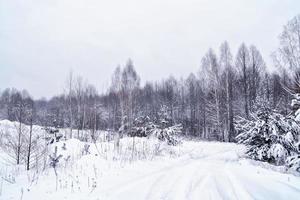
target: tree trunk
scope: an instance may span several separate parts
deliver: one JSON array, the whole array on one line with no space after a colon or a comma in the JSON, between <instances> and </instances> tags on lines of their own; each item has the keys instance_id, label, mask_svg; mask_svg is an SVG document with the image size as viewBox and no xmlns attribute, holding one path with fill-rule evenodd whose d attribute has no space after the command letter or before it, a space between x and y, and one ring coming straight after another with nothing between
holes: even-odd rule
<instances>
[{"instance_id":1,"label":"tree trunk","mask_svg":"<svg viewBox=\"0 0 300 200\"><path fill-rule=\"evenodd\" d=\"M31 117L30 121L30 125L29 140L28 146L27 159L27 163L26 170L29 170L30 168L30 159L31 155L32 141L32 131L33 121Z\"/></svg>"},{"instance_id":2,"label":"tree trunk","mask_svg":"<svg viewBox=\"0 0 300 200\"><path fill-rule=\"evenodd\" d=\"M22 108L20 107L22 107L20 104L19 109L19 129L18 138L17 153L17 165L20 164L20 160L21 142L22 126Z\"/></svg>"},{"instance_id":3,"label":"tree trunk","mask_svg":"<svg viewBox=\"0 0 300 200\"><path fill-rule=\"evenodd\" d=\"M231 73L229 70L227 73L227 107L227 117L228 123L227 121L228 129L227 127L228 132L227 141L231 142L233 138L234 131L233 116L233 97L232 84L232 80Z\"/></svg>"}]
</instances>

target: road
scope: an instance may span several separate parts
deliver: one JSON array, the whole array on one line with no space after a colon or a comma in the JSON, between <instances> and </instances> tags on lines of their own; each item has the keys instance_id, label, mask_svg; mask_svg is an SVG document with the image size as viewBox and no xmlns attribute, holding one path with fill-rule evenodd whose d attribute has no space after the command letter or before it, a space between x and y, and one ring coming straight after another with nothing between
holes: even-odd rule
<instances>
[{"instance_id":1,"label":"road","mask_svg":"<svg viewBox=\"0 0 300 200\"><path fill-rule=\"evenodd\" d=\"M250 199L271 199L269 200L284 199L293 200L300 199L300 178L289 174L280 173L266 168L251 164L247 160L240 158L240 150L237 145L217 143L205 143L200 142L193 149L193 150L174 160L167 165L160 167L155 164L144 164L144 171L140 169L143 164L137 168L133 168L117 175L117 177L110 176L107 180L102 182L103 187L94 193L93 196L101 195L103 199L139 199L153 200L164 199L180 200L189 199L195 199L199 200L212 199L241 199L245 200Z\"/></svg>"}]
</instances>

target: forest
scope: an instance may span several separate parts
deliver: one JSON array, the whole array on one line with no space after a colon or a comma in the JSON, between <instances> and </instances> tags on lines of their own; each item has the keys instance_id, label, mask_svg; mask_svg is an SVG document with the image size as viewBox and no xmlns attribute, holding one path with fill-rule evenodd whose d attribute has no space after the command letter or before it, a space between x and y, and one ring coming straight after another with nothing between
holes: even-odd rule
<instances>
[{"instance_id":1,"label":"forest","mask_svg":"<svg viewBox=\"0 0 300 200\"><path fill-rule=\"evenodd\" d=\"M236 124L240 117L250 120L252 113L256 112L263 104L267 104L270 109L275 110L282 114L287 115L292 111L291 102L293 95L299 92L299 77L298 72L300 60L299 43L299 36L300 17L298 16L287 23L279 37L280 46L273 52L272 57L274 62L273 66L266 66L264 59L259 50L253 45L241 44L235 56L231 51L228 42L223 42L218 50L209 49L202 59L197 73L192 73L186 78L177 79L172 76L157 82L147 82L143 84L130 58L125 65L117 67L111 77L111 84L105 93L99 94L96 87L92 85L83 77L72 72L67 76L63 93L48 99L33 99L28 91L11 88L2 90L0 102L1 118L28 124L32 123L45 127L53 126L70 129L70 133L64 137L72 138L75 133L79 138L81 130L105 130L118 131L127 136L137 119L145 117L149 117L151 121L157 121L159 112L163 107L169 116L171 124L181 124L183 128L183 135L209 140L228 141L234 142L239 132L236 128ZM126 125L127 130L120 129Z\"/></svg>"}]
</instances>

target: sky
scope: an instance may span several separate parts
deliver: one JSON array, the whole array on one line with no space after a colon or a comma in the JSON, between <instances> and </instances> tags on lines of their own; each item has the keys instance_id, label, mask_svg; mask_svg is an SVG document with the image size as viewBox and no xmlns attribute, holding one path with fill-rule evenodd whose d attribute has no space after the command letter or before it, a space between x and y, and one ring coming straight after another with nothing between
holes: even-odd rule
<instances>
[{"instance_id":1,"label":"sky","mask_svg":"<svg viewBox=\"0 0 300 200\"><path fill-rule=\"evenodd\" d=\"M9 87L14 87L20 89L27 89L34 98L49 97L63 92L68 74L72 70L75 75L80 75L96 86L99 92L103 92L109 86L112 73L117 65L124 66L129 58L133 60L135 68L143 81L160 80L171 75L178 77L186 77L192 72L197 74L202 58L209 48L213 48L218 53L221 42L228 40L234 56L240 44L244 41L248 46L254 44L261 52L268 66L272 66L270 54L278 48L278 37L287 21L300 13L300 0L294 0L41 0L0 0L0 90Z\"/></svg>"}]
</instances>

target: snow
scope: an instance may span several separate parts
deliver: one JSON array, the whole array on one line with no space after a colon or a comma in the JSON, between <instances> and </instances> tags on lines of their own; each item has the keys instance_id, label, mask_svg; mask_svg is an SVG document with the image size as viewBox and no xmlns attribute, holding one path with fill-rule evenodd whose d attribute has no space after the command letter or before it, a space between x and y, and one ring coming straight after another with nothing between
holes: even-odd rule
<instances>
[{"instance_id":1,"label":"snow","mask_svg":"<svg viewBox=\"0 0 300 200\"><path fill-rule=\"evenodd\" d=\"M243 146L232 144L186 141L179 147L175 147L180 154L176 157L163 155L159 156L152 160L142 160L121 165L118 161L107 160L92 154L84 155L71 165L59 168L59 182L58 191L55 191L55 179L53 171L49 170L40 175L38 179L31 183L32 177L24 172L16 178L16 183L12 184L3 181L2 196L3 199L20 199L21 195L23 200L42 199L70 199L74 200L81 199L180 199L224 199L299 199L300 191L300 178L295 176L274 171L261 166L254 165L246 159L243 158ZM80 142L76 140L70 140L66 142L67 149L65 155L71 155L74 159L81 154L75 149L80 146Z\"/></svg>"},{"instance_id":2,"label":"snow","mask_svg":"<svg viewBox=\"0 0 300 200\"><path fill-rule=\"evenodd\" d=\"M91 144L91 153L87 155L82 155L83 143L74 139L57 143L59 153L66 157L70 156L70 162L61 162L58 171L58 190L55 189L55 172L50 168L38 174L34 172L27 173L19 167L15 167L14 172L10 172L16 178L16 183L10 183L2 179L2 191L0 199L17 199L30 200L41 199L45 200L62 199L78 200L97 199L172 199L261 199L299 199L300 193L300 178L291 174L283 173L279 170L269 169L269 163L261 165L244 158L244 146L235 144L192 141L185 141L179 146L172 147L168 146L161 147L161 153L157 153L155 157L150 157L151 152L146 152L147 156L134 160L125 160L121 157L116 158L112 147L113 143L109 142L95 145ZM148 144L147 148L153 147L159 143L155 139L135 138L137 153L141 151L143 142ZM132 145L133 138L124 138L120 141L124 151L129 151L128 147ZM66 143L66 149L61 148ZM4 176L3 169L0 174Z\"/></svg>"}]
</instances>

